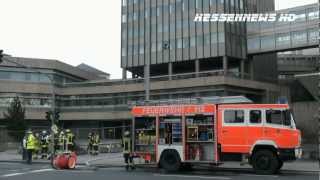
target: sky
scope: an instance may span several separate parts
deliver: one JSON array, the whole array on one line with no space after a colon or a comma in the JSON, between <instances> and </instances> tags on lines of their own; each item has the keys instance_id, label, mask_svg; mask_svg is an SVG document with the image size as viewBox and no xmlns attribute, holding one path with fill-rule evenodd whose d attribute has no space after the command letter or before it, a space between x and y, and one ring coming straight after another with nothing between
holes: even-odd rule
<instances>
[{"instance_id":1,"label":"sky","mask_svg":"<svg viewBox=\"0 0 320 180\"><path fill-rule=\"evenodd\" d=\"M121 33L121 0L0 0L1 4L0 17L0 49L3 49L6 54L19 57L26 57L50 59L56 59L75 66L81 63L85 63L110 74L112 79L116 79L121 78L122 72L120 67ZM276 9L281 9L318 2L317 0L276 0Z\"/></svg>"}]
</instances>

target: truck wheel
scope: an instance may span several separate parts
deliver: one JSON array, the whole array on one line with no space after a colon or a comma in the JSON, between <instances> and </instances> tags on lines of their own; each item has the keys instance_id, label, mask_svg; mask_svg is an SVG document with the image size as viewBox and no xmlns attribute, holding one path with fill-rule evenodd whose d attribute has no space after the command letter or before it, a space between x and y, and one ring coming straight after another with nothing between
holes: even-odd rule
<instances>
[{"instance_id":1,"label":"truck wheel","mask_svg":"<svg viewBox=\"0 0 320 180\"><path fill-rule=\"evenodd\" d=\"M160 166L165 169L165 170L171 172L180 170L181 162L180 158L178 154L175 150L167 150L162 153L160 161Z\"/></svg>"},{"instance_id":2,"label":"truck wheel","mask_svg":"<svg viewBox=\"0 0 320 180\"><path fill-rule=\"evenodd\" d=\"M259 150L253 154L252 161L253 168L257 174L265 174L263 175L269 174L273 174L277 172L279 165L279 161L277 157L272 151L268 150Z\"/></svg>"},{"instance_id":3,"label":"truck wheel","mask_svg":"<svg viewBox=\"0 0 320 180\"><path fill-rule=\"evenodd\" d=\"M279 160L278 159L278 164L277 171L279 172L282 167L283 167L283 161Z\"/></svg>"}]
</instances>

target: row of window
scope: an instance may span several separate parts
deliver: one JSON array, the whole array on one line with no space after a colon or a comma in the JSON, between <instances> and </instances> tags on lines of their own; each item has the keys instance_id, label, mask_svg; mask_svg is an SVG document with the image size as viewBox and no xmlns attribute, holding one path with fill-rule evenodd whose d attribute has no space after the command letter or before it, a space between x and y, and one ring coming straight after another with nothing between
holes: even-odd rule
<instances>
[{"instance_id":1,"label":"row of window","mask_svg":"<svg viewBox=\"0 0 320 180\"><path fill-rule=\"evenodd\" d=\"M156 42L151 43L150 48L151 52L170 50L176 49L196 47L203 46L207 46L211 44L224 43L225 41L224 32L219 32L221 33L213 33L206 35L202 36L192 37L189 40L189 37L183 38L179 38L175 40L166 41ZM147 47L146 48L145 44L141 44L139 45L128 45L128 47L123 47L122 50L122 56L133 55L144 54Z\"/></svg>"},{"instance_id":2,"label":"row of window","mask_svg":"<svg viewBox=\"0 0 320 180\"><path fill-rule=\"evenodd\" d=\"M265 49L271 49L277 47L281 47L293 45L293 46L308 43L312 43L317 42L318 36L318 32L319 33L317 29L311 29L307 31L299 31L288 33L283 33L279 34L260 37L249 39L248 40L248 49L254 50Z\"/></svg>"},{"instance_id":3,"label":"row of window","mask_svg":"<svg viewBox=\"0 0 320 180\"><path fill-rule=\"evenodd\" d=\"M279 25L281 25L288 22L263 22L259 23L247 23L248 32L251 33L249 32L255 33L261 31L259 30L271 29L269 28L274 28ZM297 14L297 19L293 22L290 23L294 24L298 22L301 22L309 20L309 21L317 19L319 19L319 11L313 8L309 10L311 11L306 13L301 14ZM295 12L291 12L294 14L295 14Z\"/></svg>"},{"instance_id":4,"label":"row of window","mask_svg":"<svg viewBox=\"0 0 320 180\"><path fill-rule=\"evenodd\" d=\"M51 99L45 98L20 98L22 105L29 107L51 107L52 102ZM12 97L7 97L3 98L0 98L0 106L9 106L12 101L13 103L14 98Z\"/></svg>"},{"instance_id":5,"label":"row of window","mask_svg":"<svg viewBox=\"0 0 320 180\"><path fill-rule=\"evenodd\" d=\"M49 74L47 75L38 73L26 72L20 72L4 71L0 71L0 80L4 80L23 81L27 82L46 83L51 83L50 78L49 80L48 76L53 77L54 82L58 84L73 82L75 82L75 80L58 75L54 74L56 75Z\"/></svg>"},{"instance_id":6,"label":"row of window","mask_svg":"<svg viewBox=\"0 0 320 180\"><path fill-rule=\"evenodd\" d=\"M175 12L179 12L184 11L187 9L195 9L198 13L200 10L201 12L204 7L208 7L214 9L218 6L224 7L224 5L225 1L223 0L178 0L174 3L164 4L156 6L158 7L153 7L149 9L144 9L137 12L130 12L127 14L123 14L122 17L122 22L124 23L138 20L139 18L141 19L145 18L162 16L162 14L174 14ZM244 8L243 0L229 0L230 2L230 8L240 8L240 10L243 10ZM129 1L129 5L132 4L138 4L138 0L134 0L136 1ZM127 0L123 0L122 4L123 6L127 6ZM142 0L140 0L141 2L139 3L143 4Z\"/></svg>"},{"instance_id":7,"label":"row of window","mask_svg":"<svg viewBox=\"0 0 320 180\"><path fill-rule=\"evenodd\" d=\"M175 32L176 30L187 29L189 28L189 21L190 23L190 28L196 28L194 27L198 24L196 23L195 23L191 20L185 20L183 21L177 21L174 23L166 24L162 24L160 23L156 25L154 24L152 25L150 30L152 35L153 34L158 33L162 33ZM122 38L125 39L128 35L128 38L132 38L132 37L136 38L137 37L142 37L145 35L145 31L144 26L139 27L141 28L134 28L130 27L126 29L128 29L128 33L127 31L122 31Z\"/></svg>"},{"instance_id":8,"label":"row of window","mask_svg":"<svg viewBox=\"0 0 320 180\"><path fill-rule=\"evenodd\" d=\"M266 123L269 124L282 125L287 126L291 126L291 113L287 110L267 110L265 111L266 117ZM227 124L244 124L245 122L245 111L243 110L225 110L224 113L224 123ZM263 111L259 110L250 110L249 113L249 123L254 125L261 124L262 122L262 115Z\"/></svg>"}]
</instances>

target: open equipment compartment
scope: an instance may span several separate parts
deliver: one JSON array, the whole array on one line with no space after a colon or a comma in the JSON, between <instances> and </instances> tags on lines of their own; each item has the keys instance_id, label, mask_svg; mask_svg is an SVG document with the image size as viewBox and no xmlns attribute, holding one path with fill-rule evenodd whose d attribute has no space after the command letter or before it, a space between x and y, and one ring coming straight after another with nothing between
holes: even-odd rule
<instances>
[{"instance_id":1,"label":"open equipment compartment","mask_svg":"<svg viewBox=\"0 0 320 180\"><path fill-rule=\"evenodd\" d=\"M156 160L156 117L135 117L134 120L134 151L136 155L137 156L144 159L146 163L155 162Z\"/></svg>"},{"instance_id":2,"label":"open equipment compartment","mask_svg":"<svg viewBox=\"0 0 320 180\"><path fill-rule=\"evenodd\" d=\"M199 114L195 115L190 115L186 116L186 143L185 147L186 157L186 161L211 161L211 162L215 161L215 148L216 144L215 137L215 120L214 115L210 115Z\"/></svg>"}]
</instances>

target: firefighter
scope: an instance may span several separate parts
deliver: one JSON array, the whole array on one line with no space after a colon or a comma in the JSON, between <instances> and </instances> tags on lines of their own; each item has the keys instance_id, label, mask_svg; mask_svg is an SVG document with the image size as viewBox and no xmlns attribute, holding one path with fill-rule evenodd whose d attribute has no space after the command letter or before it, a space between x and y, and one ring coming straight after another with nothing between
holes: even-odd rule
<instances>
[{"instance_id":1,"label":"firefighter","mask_svg":"<svg viewBox=\"0 0 320 180\"><path fill-rule=\"evenodd\" d=\"M66 149L66 136L64 130L61 130L58 138L59 151L62 152L64 152Z\"/></svg>"},{"instance_id":2,"label":"firefighter","mask_svg":"<svg viewBox=\"0 0 320 180\"><path fill-rule=\"evenodd\" d=\"M39 133L35 133L34 137L35 135L35 148L33 156L33 159L38 159L39 156L41 152L40 138L40 134Z\"/></svg>"},{"instance_id":3,"label":"firefighter","mask_svg":"<svg viewBox=\"0 0 320 180\"><path fill-rule=\"evenodd\" d=\"M92 144L91 145L92 132L89 132L87 140L88 140L87 152L90 154L91 154Z\"/></svg>"},{"instance_id":4,"label":"firefighter","mask_svg":"<svg viewBox=\"0 0 320 180\"><path fill-rule=\"evenodd\" d=\"M27 153L27 163L30 164L32 163L32 156L36 148L36 139L31 130L28 130L27 133L26 145Z\"/></svg>"},{"instance_id":5,"label":"firefighter","mask_svg":"<svg viewBox=\"0 0 320 180\"><path fill-rule=\"evenodd\" d=\"M68 130L67 128L66 133L66 142L68 151L72 151L70 152L74 151L74 140L75 136L74 135L69 128Z\"/></svg>"},{"instance_id":6,"label":"firefighter","mask_svg":"<svg viewBox=\"0 0 320 180\"><path fill-rule=\"evenodd\" d=\"M59 133L60 135L59 131L55 131L57 132L52 132L53 134L51 135L54 135L54 143L53 141L54 145L54 154L57 150L58 152L60 148L59 143Z\"/></svg>"},{"instance_id":7,"label":"firefighter","mask_svg":"<svg viewBox=\"0 0 320 180\"><path fill-rule=\"evenodd\" d=\"M92 151L93 150L92 154L94 155L98 155L99 153L99 151L100 137L98 133L94 133L92 137L92 149L93 147Z\"/></svg>"},{"instance_id":8,"label":"firefighter","mask_svg":"<svg viewBox=\"0 0 320 180\"><path fill-rule=\"evenodd\" d=\"M133 161L133 158L131 153L132 147L132 143L130 135L130 132L128 131L127 130L124 134L122 141L123 151L124 163L125 161L126 167L125 165L126 170L129 170L130 167L132 170L135 169Z\"/></svg>"},{"instance_id":9,"label":"firefighter","mask_svg":"<svg viewBox=\"0 0 320 180\"><path fill-rule=\"evenodd\" d=\"M40 139L41 151L41 159L49 158L48 157L48 149L50 141L50 136L46 130L43 130L40 135Z\"/></svg>"}]
</instances>

